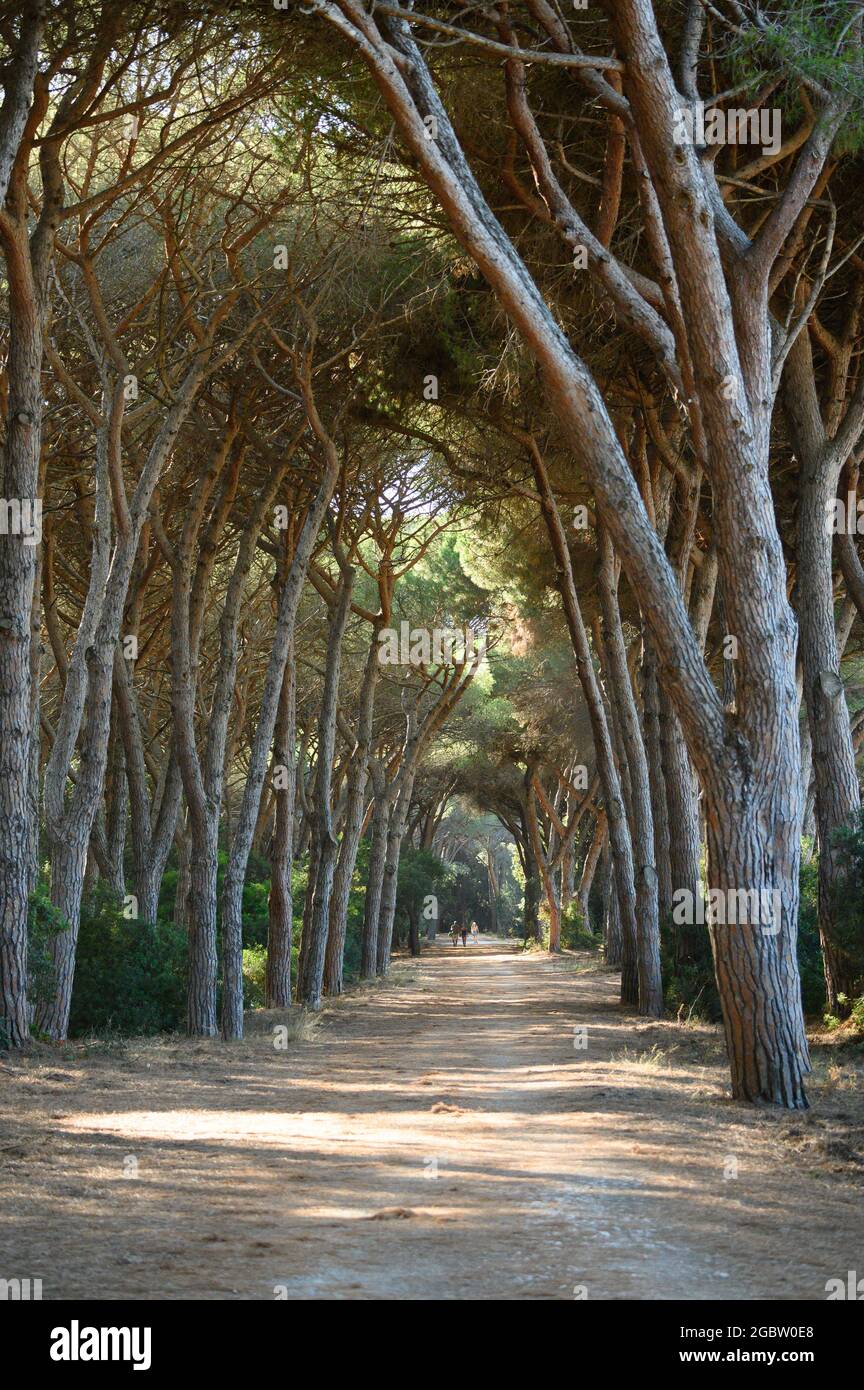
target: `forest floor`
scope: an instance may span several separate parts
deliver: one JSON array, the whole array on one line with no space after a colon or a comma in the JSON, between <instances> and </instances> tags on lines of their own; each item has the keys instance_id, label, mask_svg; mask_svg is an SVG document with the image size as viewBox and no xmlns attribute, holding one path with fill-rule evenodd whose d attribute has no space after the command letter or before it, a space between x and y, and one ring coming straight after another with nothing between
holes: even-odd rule
<instances>
[{"instance_id":1,"label":"forest floor","mask_svg":"<svg viewBox=\"0 0 864 1390\"><path fill-rule=\"evenodd\" d=\"M864 1249L864 1105L860 1054L834 1046L818 1049L812 1110L801 1116L747 1108L728 1102L721 1037L710 1026L644 1022L619 1011L614 977L583 954L552 958L496 940L458 949L441 939L416 962L397 962L387 983L357 988L299 1027L285 1050L276 1049L272 1029L285 1015L253 1015L254 1031L239 1045L169 1038L34 1047L28 1055L0 1057L0 1277L42 1278L44 1299L711 1299L825 1299L825 1281L863 1267Z\"/></svg>"}]
</instances>

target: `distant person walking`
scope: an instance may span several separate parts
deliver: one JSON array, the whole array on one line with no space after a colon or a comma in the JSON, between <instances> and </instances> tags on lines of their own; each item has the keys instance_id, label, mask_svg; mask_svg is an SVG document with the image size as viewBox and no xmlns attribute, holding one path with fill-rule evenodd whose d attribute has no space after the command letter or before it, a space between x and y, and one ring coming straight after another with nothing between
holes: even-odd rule
<instances>
[{"instance_id":1,"label":"distant person walking","mask_svg":"<svg viewBox=\"0 0 864 1390\"><path fill-rule=\"evenodd\" d=\"M479 930L477 922L472 920L470 931L471 929L472 944L476 945L479 941Z\"/></svg>"},{"instance_id":2,"label":"distant person walking","mask_svg":"<svg viewBox=\"0 0 864 1390\"><path fill-rule=\"evenodd\" d=\"M464 924L461 928L461 935L463 947L467 947L467 941L468 929Z\"/></svg>"},{"instance_id":3,"label":"distant person walking","mask_svg":"<svg viewBox=\"0 0 864 1390\"><path fill-rule=\"evenodd\" d=\"M458 944L458 935L456 923L455 922L451 925L450 936L452 943L455 948Z\"/></svg>"}]
</instances>

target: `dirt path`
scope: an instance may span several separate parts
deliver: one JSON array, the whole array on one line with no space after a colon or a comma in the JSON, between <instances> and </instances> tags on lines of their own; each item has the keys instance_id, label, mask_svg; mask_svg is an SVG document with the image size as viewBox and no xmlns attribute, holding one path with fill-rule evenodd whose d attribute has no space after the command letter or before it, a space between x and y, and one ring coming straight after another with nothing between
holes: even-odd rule
<instances>
[{"instance_id":1,"label":"dirt path","mask_svg":"<svg viewBox=\"0 0 864 1390\"><path fill-rule=\"evenodd\" d=\"M864 1250L861 1186L853 1164L830 1172L807 1144L845 1114L843 1085L800 1122L729 1105L713 1032L642 1024L615 1008L613 977L486 942L466 950L441 944L412 966L397 965L394 983L357 991L328 1011L314 1037L278 1052L266 1032L232 1048L170 1040L112 1049L69 1047L2 1063L0 1277L42 1277L45 1298L383 1298L572 1299L583 1285L589 1299L823 1299L826 1280L861 1266ZM573 1048L576 1027L588 1027L586 1050Z\"/></svg>"}]
</instances>

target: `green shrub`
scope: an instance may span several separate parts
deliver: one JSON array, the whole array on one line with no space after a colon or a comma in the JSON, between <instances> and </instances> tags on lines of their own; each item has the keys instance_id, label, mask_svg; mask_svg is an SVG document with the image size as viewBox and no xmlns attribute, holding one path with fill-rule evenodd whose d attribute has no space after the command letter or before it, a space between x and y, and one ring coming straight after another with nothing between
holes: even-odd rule
<instances>
[{"instance_id":1,"label":"green shrub","mask_svg":"<svg viewBox=\"0 0 864 1390\"><path fill-rule=\"evenodd\" d=\"M673 1015L715 1022L721 1018L720 1000L717 990L707 928L684 928L666 919L661 924L661 965L664 988L664 1001L666 1010ZM688 934L682 940L682 931ZM682 947L685 954L682 960Z\"/></svg>"},{"instance_id":2,"label":"green shrub","mask_svg":"<svg viewBox=\"0 0 864 1390\"><path fill-rule=\"evenodd\" d=\"M158 921L154 926L125 918L119 901L102 884L83 900L69 1032L77 1037L93 1033L119 1037L182 1029L185 1018L188 944L186 929L172 923L178 869L173 863L164 874L160 895ZM243 963L245 1006L251 1009L263 1007L265 998L269 884L269 863L265 858L252 856L243 897ZM29 998L36 1003L51 997L55 984L51 955L51 939L66 923L51 905L46 884L41 884L31 898L29 918ZM344 964L344 980L348 985L359 977L368 842L362 841L349 901ZM296 980L309 863L305 857L293 866L294 928L292 946L292 978ZM219 876L224 872L225 853L220 851Z\"/></svg>"},{"instance_id":3,"label":"green shrub","mask_svg":"<svg viewBox=\"0 0 864 1390\"><path fill-rule=\"evenodd\" d=\"M63 915L51 904L47 885L41 881L31 895L28 906L27 937L27 995L29 1006L37 1006L53 996L56 980L51 951L51 942L67 925ZM0 1018L0 1049L7 1049L11 1043L5 1021ZM38 1036L38 1029L32 1028L34 1036Z\"/></svg>"},{"instance_id":4,"label":"green shrub","mask_svg":"<svg viewBox=\"0 0 864 1390\"><path fill-rule=\"evenodd\" d=\"M864 808L854 823L835 832L833 839L838 867L838 871L831 913L834 946L845 959L846 972L852 983L847 994L856 999L864 987Z\"/></svg>"},{"instance_id":5,"label":"green shrub","mask_svg":"<svg viewBox=\"0 0 864 1390\"><path fill-rule=\"evenodd\" d=\"M569 904L565 911L561 914L560 941L562 948L574 950L581 949L599 950L601 943L599 938L589 931L579 910L578 904L574 901Z\"/></svg>"},{"instance_id":6,"label":"green shrub","mask_svg":"<svg viewBox=\"0 0 864 1390\"><path fill-rule=\"evenodd\" d=\"M267 949L262 945L243 948L244 1005L246 1009L263 1008L265 1003L266 989Z\"/></svg>"},{"instance_id":7,"label":"green shrub","mask_svg":"<svg viewBox=\"0 0 864 1390\"><path fill-rule=\"evenodd\" d=\"M56 980L51 951L52 940L67 927L66 919L51 903L47 885L41 882L31 895L28 910L28 953L27 986L29 1003L37 1005L51 998L54 992Z\"/></svg>"},{"instance_id":8,"label":"green shrub","mask_svg":"<svg viewBox=\"0 0 864 1390\"><path fill-rule=\"evenodd\" d=\"M146 924L124 917L118 901L101 886L83 902L69 1031L71 1036L81 1036L91 1032L130 1035L174 1031L181 1027L185 1016L187 943L185 930L165 921Z\"/></svg>"},{"instance_id":9,"label":"green shrub","mask_svg":"<svg viewBox=\"0 0 864 1390\"><path fill-rule=\"evenodd\" d=\"M263 856L252 855L247 866L247 876L243 892L242 905L243 939L244 947L266 946L269 917L270 864ZM220 860L219 890L221 895L222 871L228 857L222 854ZM302 898L295 898L295 907L302 904Z\"/></svg>"},{"instance_id":10,"label":"green shrub","mask_svg":"<svg viewBox=\"0 0 864 1390\"><path fill-rule=\"evenodd\" d=\"M662 952L663 960L664 1002L667 1012L686 1018L717 1022L721 1019L721 1010L711 958L692 961L673 961L669 964L670 947L665 946Z\"/></svg>"},{"instance_id":11,"label":"green shrub","mask_svg":"<svg viewBox=\"0 0 864 1390\"><path fill-rule=\"evenodd\" d=\"M803 1010L806 1016L819 1016L825 1005L825 979L818 924L818 860L814 857L802 862L800 876L800 898L797 951L801 981Z\"/></svg>"},{"instance_id":12,"label":"green shrub","mask_svg":"<svg viewBox=\"0 0 864 1390\"><path fill-rule=\"evenodd\" d=\"M548 934L539 939L531 937L524 938L516 944L520 950L527 953L548 951Z\"/></svg>"}]
</instances>

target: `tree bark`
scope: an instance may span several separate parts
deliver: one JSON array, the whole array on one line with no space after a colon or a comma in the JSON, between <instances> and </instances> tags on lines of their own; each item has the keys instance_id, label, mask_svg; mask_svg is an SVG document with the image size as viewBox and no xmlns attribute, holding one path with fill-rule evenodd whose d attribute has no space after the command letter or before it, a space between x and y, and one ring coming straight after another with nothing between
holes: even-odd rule
<instances>
[{"instance_id":1,"label":"tree bark","mask_svg":"<svg viewBox=\"0 0 864 1390\"><path fill-rule=\"evenodd\" d=\"M222 896L223 982L222 1033L226 1039L243 1037L242 926L242 895L246 872L278 709L287 658L293 636L300 599L314 545L339 476L339 455L320 419L308 385L304 381L304 401L312 429L322 447L325 463L323 476L298 538L288 575L280 593L270 658L265 681L258 724L253 739L243 797L230 847Z\"/></svg>"},{"instance_id":2,"label":"tree bark","mask_svg":"<svg viewBox=\"0 0 864 1390\"><path fill-rule=\"evenodd\" d=\"M338 862L334 879L325 964L325 991L329 996L342 993L345 943L351 886L360 840L369 771L369 750L371 742L376 692L380 668L376 626L373 630L361 687L357 725L357 741L348 775L347 802Z\"/></svg>"},{"instance_id":3,"label":"tree bark","mask_svg":"<svg viewBox=\"0 0 864 1390\"><path fill-rule=\"evenodd\" d=\"M388 837L389 819L392 805L391 790L387 783L385 770L376 757L370 760L370 771L374 792L371 841L364 909L364 915L361 944L361 960L360 975L361 979L375 978L378 973L378 929Z\"/></svg>"},{"instance_id":4,"label":"tree bark","mask_svg":"<svg viewBox=\"0 0 864 1390\"><path fill-rule=\"evenodd\" d=\"M840 360L832 363L830 403L826 430L820 411L811 349L806 330L802 332L787 358L785 377L786 408L800 465L796 594L804 691L811 744L810 755L815 785L819 852L819 925L829 1010L838 1012L838 995L852 999L860 974L850 954L837 939L834 920L842 889L840 860L835 838L837 831L856 824L861 801L850 723L841 674L835 622L830 514L845 458L832 447L829 436L835 434L840 421L836 402L842 401L855 338L839 351Z\"/></svg>"},{"instance_id":5,"label":"tree bark","mask_svg":"<svg viewBox=\"0 0 864 1390\"><path fill-rule=\"evenodd\" d=\"M658 915L661 923L669 923L672 911L672 877L670 853L670 830L666 782L663 765L662 742L656 663L649 638L645 635L643 649L642 676L642 697L646 755L648 760L655 859L658 878Z\"/></svg>"},{"instance_id":6,"label":"tree bark","mask_svg":"<svg viewBox=\"0 0 864 1390\"><path fill-rule=\"evenodd\" d=\"M605 814L600 810L597 815L594 832L586 853L578 890L578 898L580 906L580 912L585 928L588 932L593 932L589 906L590 893L601 854L607 839L607 828Z\"/></svg>"},{"instance_id":7,"label":"tree bark","mask_svg":"<svg viewBox=\"0 0 864 1390\"><path fill-rule=\"evenodd\" d=\"M549 916L549 951L553 953L560 952L560 911L553 878L543 846L537 812L533 780L536 773L536 764L529 761L526 771L524 788L525 808L525 816L529 834L533 859L542 880Z\"/></svg>"},{"instance_id":8,"label":"tree bark","mask_svg":"<svg viewBox=\"0 0 864 1390\"><path fill-rule=\"evenodd\" d=\"M332 787L342 643L350 611L354 574L347 565L343 571L330 617L325 677L319 720L318 763L315 791L315 834L318 848L314 891L312 897L310 917L305 921L298 972L298 1000L314 1011L321 1009L324 971L334 877L339 847L332 816Z\"/></svg>"},{"instance_id":9,"label":"tree bark","mask_svg":"<svg viewBox=\"0 0 864 1390\"><path fill-rule=\"evenodd\" d=\"M0 117L0 211L0 244L4 253L8 291L9 331L2 482L4 498L35 504L38 489L42 418L41 372L50 252L63 200L50 185L45 189L44 206L31 244L28 222L26 168L21 169L22 143L31 102L47 10L40 4L28 3L22 9L18 42L4 74L4 99ZM37 569L36 547L21 535L4 537L0 546L0 1035L7 1045L19 1046L28 1040L30 1013L27 1000L27 931L32 849L35 831L30 793L32 758L31 714L33 710L30 625Z\"/></svg>"},{"instance_id":10,"label":"tree bark","mask_svg":"<svg viewBox=\"0 0 864 1390\"><path fill-rule=\"evenodd\" d=\"M275 820L270 849L271 878L268 905L268 929L265 1003L268 1008L290 1008L292 1000L292 981L293 892L292 883L295 797L297 768L296 737L296 669L293 639L288 650L274 737L272 767L280 771L280 785L274 789Z\"/></svg>"},{"instance_id":11,"label":"tree bark","mask_svg":"<svg viewBox=\"0 0 864 1390\"><path fill-rule=\"evenodd\" d=\"M601 527L599 538L600 548L599 584L604 638L610 678L610 698L616 702L630 776L633 850L635 863L638 993L639 1012L645 1016L660 1017L663 1008L657 887L658 881L654 853L654 835L648 762L628 666L618 603L614 551L607 531Z\"/></svg>"},{"instance_id":12,"label":"tree bark","mask_svg":"<svg viewBox=\"0 0 864 1390\"><path fill-rule=\"evenodd\" d=\"M635 876L631 840L609 728L578 599L568 546L543 460L536 446L528 445L540 496L542 511L556 561L562 602L576 660L578 673L590 718L608 825L616 889L619 896L622 948L621 1002L638 1004L639 998Z\"/></svg>"}]
</instances>

